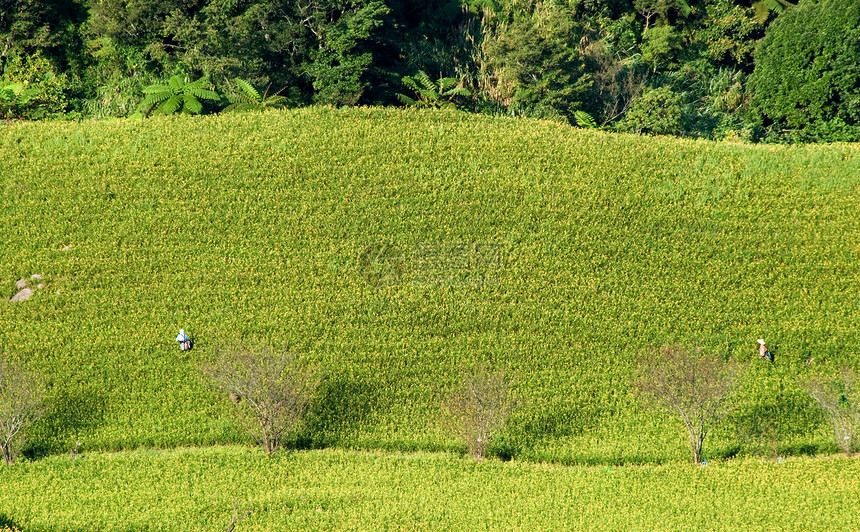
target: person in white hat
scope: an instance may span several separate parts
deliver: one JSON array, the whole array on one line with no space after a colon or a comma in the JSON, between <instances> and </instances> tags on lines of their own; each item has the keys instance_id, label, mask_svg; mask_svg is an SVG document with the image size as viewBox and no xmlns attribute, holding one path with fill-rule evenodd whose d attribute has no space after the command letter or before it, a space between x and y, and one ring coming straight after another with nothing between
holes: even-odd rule
<instances>
[{"instance_id":1,"label":"person in white hat","mask_svg":"<svg viewBox=\"0 0 860 532\"><path fill-rule=\"evenodd\" d=\"M763 339L758 339L757 341L759 344L759 353L762 358L765 358L771 362L773 362L773 356L767 348Z\"/></svg>"},{"instance_id":2,"label":"person in white hat","mask_svg":"<svg viewBox=\"0 0 860 532\"><path fill-rule=\"evenodd\" d=\"M176 338L176 341L180 343L180 347L182 351L185 351L191 349L191 341L185 332L184 329L180 329L179 334Z\"/></svg>"}]
</instances>

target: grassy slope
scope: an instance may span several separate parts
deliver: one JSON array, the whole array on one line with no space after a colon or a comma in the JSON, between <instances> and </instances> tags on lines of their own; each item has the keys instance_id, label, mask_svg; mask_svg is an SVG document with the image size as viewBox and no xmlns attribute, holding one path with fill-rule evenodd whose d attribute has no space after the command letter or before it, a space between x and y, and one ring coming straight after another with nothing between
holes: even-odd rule
<instances>
[{"instance_id":1,"label":"grassy slope","mask_svg":"<svg viewBox=\"0 0 860 532\"><path fill-rule=\"evenodd\" d=\"M800 147L748 146L602 134L539 122L431 112L413 113L381 109L305 109L256 117L238 116L69 124L22 124L0 128L1 198L0 288L11 297L16 279L42 273L48 286L24 304L0 304L2 351L51 376L50 410L32 435L35 451L63 451L78 439L91 449L221 443L244 438L227 416L224 403L199 382L194 366L219 337L244 334L288 346L321 365L328 377L300 440L308 444L366 448L445 449L454 445L437 427L438 397L455 383L459 368L487 359L514 375L523 404L499 445L514 456L580 462L665 461L687 457L676 423L640 410L629 391L632 358L650 345L679 340L729 350L751 368L736 417L713 441L714 452L753 451L756 445L735 435L731 428L759 415L777 419L784 452L830 448L825 427L793 382L809 357L828 367L858 360L860 305L860 149L855 145ZM774 368L757 363L755 340L762 336L779 349ZM196 336L198 348L183 355L172 340L181 326ZM361 257L385 249L367 276Z\"/></svg>"},{"instance_id":2,"label":"grassy slope","mask_svg":"<svg viewBox=\"0 0 860 532\"><path fill-rule=\"evenodd\" d=\"M448 454L372 453L332 450L280 453L270 458L258 450L232 447L213 447L203 449L85 454L74 462L61 455L4 469L0 494L0 526L10 524L29 531L226 530L235 504L241 514L252 511L236 530L733 530L857 530L860 524L856 495L860 489L860 460L844 458L793 458L786 461L732 460L701 467L685 464L612 467L569 467L525 462L475 461Z\"/></svg>"}]
</instances>

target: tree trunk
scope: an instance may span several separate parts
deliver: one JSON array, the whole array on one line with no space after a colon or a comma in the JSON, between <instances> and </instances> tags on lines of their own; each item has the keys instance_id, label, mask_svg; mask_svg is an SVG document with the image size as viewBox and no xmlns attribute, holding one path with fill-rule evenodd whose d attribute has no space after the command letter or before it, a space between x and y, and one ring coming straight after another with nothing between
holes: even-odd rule
<instances>
[{"instance_id":1,"label":"tree trunk","mask_svg":"<svg viewBox=\"0 0 860 532\"><path fill-rule=\"evenodd\" d=\"M7 441L6 443L0 444L0 448L2 451L3 459L6 466L11 465L12 461L11 455L9 449L9 445Z\"/></svg>"}]
</instances>

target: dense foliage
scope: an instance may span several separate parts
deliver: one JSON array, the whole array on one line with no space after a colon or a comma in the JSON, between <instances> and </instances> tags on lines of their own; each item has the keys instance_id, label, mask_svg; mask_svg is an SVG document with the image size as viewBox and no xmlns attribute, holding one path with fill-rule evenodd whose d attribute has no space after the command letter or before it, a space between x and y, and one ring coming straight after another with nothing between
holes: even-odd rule
<instances>
[{"instance_id":1,"label":"dense foliage","mask_svg":"<svg viewBox=\"0 0 860 532\"><path fill-rule=\"evenodd\" d=\"M698 137L782 140L859 140L856 121L856 63L856 2L804 0L798 6L786 0L576 0L523 2L519 0L141 0L67 0L46 3L29 0L0 0L0 87L26 82L37 91L24 102L0 103L5 118L129 116L137 111L146 86L165 85L174 75L199 83L223 96L219 105L208 105L204 111L213 112L230 104L225 95L237 94L236 78L244 80L261 93L268 86L291 106L319 103L337 105L373 104L400 105L402 95L413 96L408 81L423 71L432 80L453 80L447 90L457 90L459 107L485 113L531 116L625 131ZM821 76L816 98L841 98L819 106L805 96L789 96L783 86L802 92L801 76ZM806 105L802 120L775 112L791 97ZM774 30L753 62L753 52L772 24ZM807 53L823 54L813 66L804 66ZM748 89L747 78L756 71L754 86ZM798 134L780 134L787 127Z\"/></svg>"},{"instance_id":2,"label":"dense foliage","mask_svg":"<svg viewBox=\"0 0 860 532\"><path fill-rule=\"evenodd\" d=\"M311 108L250 114L157 116L149 119L11 124L0 135L1 233L10 237L0 251L0 284L8 300L15 294L15 281L42 273L44 286L29 301L0 303L1 350L49 379L45 415L33 426L25 456L68 451L79 441L89 450L253 442L229 414L232 402L207 389L196 368L226 333L288 347L324 377L301 425L286 440L286 447L463 450L439 420L442 399L458 386L461 373L483 362L506 374L520 405L487 451L488 455L576 463L665 462L687 459L682 422L643 409L630 391L636 357L652 346L676 342L729 352L747 371L732 414L709 437L707 457L766 452L771 442L782 455L835 451L828 425L796 379L806 372L857 364L860 249L851 235L859 234L860 148L853 144L787 147L641 137L579 129L536 120L495 118L450 111ZM196 340L193 351L181 351L173 338L182 327ZM759 365L757 339L765 338L777 358Z\"/></svg>"},{"instance_id":3,"label":"dense foliage","mask_svg":"<svg viewBox=\"0 0 860 532\"><path fill-rule=\"evenodd\" d=\"M755 61L756 67L749 83L752 110L763 118L763 125L768 128L771 137L812 141L825 140L860 140L860 3L835 0L822 0L817 2L805 1L776 20L765 38L760 42Z\"/></svg>"}]
</instances>

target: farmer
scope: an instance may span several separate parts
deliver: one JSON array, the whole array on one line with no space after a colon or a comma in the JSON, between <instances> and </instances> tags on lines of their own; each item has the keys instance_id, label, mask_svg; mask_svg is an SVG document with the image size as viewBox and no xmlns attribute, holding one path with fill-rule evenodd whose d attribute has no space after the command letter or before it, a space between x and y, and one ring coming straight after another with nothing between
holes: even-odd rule
<instances>
[{"instance_id":1,"label":"farmer","mask_svg":"<svg viewBox=\"0 0 860 532\"><path fill-rule=\"evenodd\" d=\"M763 339L758 339L757 341L759 344L759 351L760 357L765 358L771 362L773 362L773 356L767 348Z\"/></svg>"},{"instance_id":2,"label":"farmer","mask_svg":"<svg viewBox=\"0 0 860 532\"><path fill-rule=\"evenodd\" d=\"M180 343L180 347L182 351L186 351L191 349L191 341L185 332L184 329L180 329L179 334L176 338L176 341Z\"/></svg>"}]
</instances>

